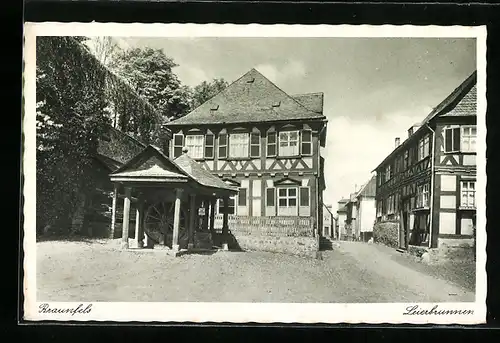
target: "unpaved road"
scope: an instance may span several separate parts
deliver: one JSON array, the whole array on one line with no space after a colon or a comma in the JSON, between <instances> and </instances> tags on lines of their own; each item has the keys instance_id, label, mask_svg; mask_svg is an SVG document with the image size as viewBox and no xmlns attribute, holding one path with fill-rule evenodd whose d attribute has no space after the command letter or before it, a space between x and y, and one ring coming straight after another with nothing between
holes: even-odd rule
<instances>
[{"instance_id":1,"label":"unpaved road","mask_svg":"<svg viewBox=\"0 0 500 343\"><path fill-rule=\"evenodd\" d=\"M333 251L324 252L324 260L316 260L262 252L220 252L209 255L187 255L174 258L159 252L133 252L116 250L114 243L92 242L39 242L37 246L37 301L154 301L159 302L180 301L227 302L323 302L340 303L421 302L474 301L474 294L448 282L431 276L396 262L388 251L365 243L343 242Z\"/></svg>"}]
</instances>

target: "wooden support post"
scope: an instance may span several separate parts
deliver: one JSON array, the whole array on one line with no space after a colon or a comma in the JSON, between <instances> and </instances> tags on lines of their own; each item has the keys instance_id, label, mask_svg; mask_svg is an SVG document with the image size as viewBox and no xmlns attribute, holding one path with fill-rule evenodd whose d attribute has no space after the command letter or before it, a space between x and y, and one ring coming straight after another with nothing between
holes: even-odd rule
<instances>
[{"instance_id":1,"label":"wooden support post","mask_svg":"<svg viewBox=\"0 0 500 343\"><path fill-rule=\"evenodd\" d=\"M176 189L176 195L174 211L173 233L172 244L172 250L174 251L178 251L179 249L179 237L180 215L181 199L182 193L182 189Z\"/></svg>"},{"instance_id":2,"label":"wooden support post","mask_svg":"<svg viewBox=\"0 0 500 343\"><path fill-rule=\"evenodd\" d=\"M140 249L144 247L144 241L143 243L144 236L142 228L142 222L143 214L142 216L143 205L141 201L138 201L136 205L136 218L135 229L135 233L136 247Z\"/></svg>"},{"instance_id":3,"label":"wooden support post","mask_svg":"<svg viewBox=\"0 0 500 343\"><path fill-rule=\"evenodd\" d=\"M114 185L114 187L112 201L112 205L111 222L110 235L110 239L114 239L115 238L116 218L116 211L118 194L119 186L116 182Z\"/></svg>"},{"instance_id":4,"label":"wooden support post","mask_svg":"<svg viewBox=\"0 0 500 343\"><path fill-rule=\"evenodd\" d=\"M223 218L222 235L222 249L226 251L228 250L228 237L229 233L228 222L228 210L229 200L228 196L223 198L224 208Z\"/></svg>"},{"instance_id":5,"label":"wooden support post","mask_svg":"<svg viewBox=\"0 0 500 343\"><path fill-rule=\"evenodd\" d=\"M123 213L122 235L122 248L124 249L128 249L129 245L129 221L131 194L131 190L128 186L125 190L124 206Z\"/></svg>"},{"instance_id":6,"label":"wooden support post","mask_svg":"<svg viewBox=\"0 0 500 343\"><path fill-rule=\"evenodd\" d=\"M188 237L188 249L190 249L194 248L194 241L195 227L197 211L196 210L196 195L194 194L190 194L189 213Z\"/></svg>"},{"instance_id":7,"label":"wooden support post","mask_svg":"<svg viewBox=\"0 0 500 343\"><path fill-rule=\"evenodd\" d=\"M207 198L203 203L204 205L204 211L203 224L203 228L202 226L203 231L208 231L209 229L209 212L210 204Z\"/></svg>"},{"instance_id":8,"label":"wooden support post","mask_svg":"<svg viewBox=\"0 0 500 343\"><path fill-rule=\"evenodd\" d=\"M210 213L209 222L210 220L209 226L209 230L212 236L212 239L214 239L215 234L214 225L215 217L215 213L216 199L214 198L210 200Z\"/></svg>"}]
</instances>

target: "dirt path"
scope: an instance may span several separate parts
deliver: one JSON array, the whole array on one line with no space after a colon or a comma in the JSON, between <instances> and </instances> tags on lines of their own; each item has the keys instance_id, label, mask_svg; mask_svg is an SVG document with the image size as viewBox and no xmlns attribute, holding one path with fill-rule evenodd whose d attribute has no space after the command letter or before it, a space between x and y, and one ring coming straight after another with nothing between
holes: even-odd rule
<instances>
[{"instance_id":1,"label":"dirt path","mask_svg":"<svg viewBox=\"0 0 500 343\"><path fill-rule=\"evenodd\" d=\"M346 256L353 258L359 263L359 267L377 274L382 278L395 281L425 296L429 301L444 302L449 302L474 301L474 293L442 279L437 278L422 272L415 268L411 268L404 264L397 262L397 254L401 254L392 249L384 246L374 245L358 242L340 242L339 251Z\"/></svg>"},{"instance_id":2,"label":"dirt path","mask_svg":"<svg viewBox=\"0 0 500 343\"><path fill-rule=\"evenodd\" d=\"M259 252L220 252L210 255L190 255L174 258L160 252L138 253L117 250L111 244L72 242L45 242L37 244L37 297L39 301L159 301L250 302L315 302L348 303L459 301L465 299L473 300L473 296L432 277L427 276L391 261L390 256L365 244L342 244L339 250L325 253L324 260L307 259L285 255ZM458 296L448 296L454 292Z\"/></svg>"}]
</instances>

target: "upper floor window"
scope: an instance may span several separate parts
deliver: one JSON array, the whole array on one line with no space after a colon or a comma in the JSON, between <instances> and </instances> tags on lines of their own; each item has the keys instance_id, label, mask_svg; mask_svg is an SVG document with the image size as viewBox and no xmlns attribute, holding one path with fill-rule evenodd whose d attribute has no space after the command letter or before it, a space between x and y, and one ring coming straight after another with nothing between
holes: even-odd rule
<instances>
[{"instance_id":1,"label":"upper floor window","mask_svg":"<svg viewBox=\"0 0 500 343\"><path fill-rule=\"evenodd\" d=\"M475 125L467 125L467 126L447 128L444 129L444 135L445 139L444 146L444 152L476 152L476 140L477 134Z\"/></svg>"},{"instance_id":2,"label":"upper floor window","mask_svg":"<svg viewBox=\"0 0 500 343\"><path fill-rule=\"evenodd\" d=\"M268 132L267 135L267 156L270 157L276 156L277 152L276 144L277 142L277 133L275 132Z\"/></svg>"},{"instance_id":3,"label":"upper floor window","mask_svg":"<svg viewBox=\"0 0 500 343\"><path fill-rule=\"evenodd\" d=\"M418 151L418 160L421 160L430 155L430 137L431 136L427 135L426 136L419 140Z\"/></svg>"},{"instance_id":4,"label":"upper floor window","mask_svg":"<svg viewBox=\"0 0 500 343\"><path fill-rule=\"evenodd\" d=\"M185 138L185 145L188 150L187 153L191 158L203 158L204 142L204 135L186 135Z\"/></svg>"},{"instance_id":5,"label":"upper floor window","mask_svg":"<svg viewBox=\"0 0 500 343\"><path fill-rule=\"evenodd\" d=\"M387 214L394 214L395 210L395 197L393 194L386 199L387 204L386 205Z\"/></svg>"},{"instance_id":6,"label":"upper floor window","mask_svg":"<svg viewBox=\"0 0 500 343\"><path fill-rule=\"evenodd\" d=\"M475 181L461 181L461 207L468 207L472 208L476 207L475 198Z\"/></svg>"},{"instance_id":7,"label":"upper floor window","mask_svg":"<svg viewBox=\"0 0 500 343\"><path fill-rule=\"evenodd\" d=\"M235 158L245 158L249 156L249 133L232 133L229 137L229 156Z\"/></svg>"},{"instance_id":8,"label":"upper floor window","mask_svg":"<svg viewBox=\"0 0 500 343\"><path fill-rule=\"evenodd\" d=\"M260 157L260 143L261 137L260 133L258 133L254 132L250 134L250 156L253 157Z\"/></svg>"},{"instance_id":9,"label":"upper floor window","mask_svg":"<svg viewBox=\"0 0 500 343\"><path fill-rule=\"evenodd\" d=\"M214 156L214 135L209 133L208 132L205 136L205 145L204 149L205 153L204 154L205 158L213 158Z\"/></svg>"},{"instance_id":10,"label":"upper floor window","mask_svg":"<svg viewBox=\"0 0 500 343\"><path fill-rule=\"evenodd\" d=\"M227 145L228 135L225 133L220 133L218 137L218 158L227 158L227 149L228 143Z\"/></svg>"},{"instance_id":11,"label":"upper floor window","mask_svg":"<svg viewBox=\"0 0 500 343\"><path fill-rule=\"evenodd\" d=\"M461 140L461 151L466 152L475 152L476 150L476 137L477 135L476 130L476 126L463 126L461 131L462 135Z\"/></svg>"},{"instance_id":12,"label":"upper floor window","mask_svg":"<svg viewBox=\"0 0 500 343\"><path fill-rule=\"evenodd\" d=\"M429 207L429 185L427 182L426 184L420 185L417 188L417 192L416 207L419 208L424 208Z\"/></svg>"},{"instance_id":13,"label":"upper floor window","mask_svg":"<svg viewBox=\"0 0 500 343\"><path fill-rule=\"evenodd\" d=\"M409 167L410 163L409 150L406 150L404 153L404 169L407 169Z\"/></svg>"},{"instance_id":14,"label":"upper floor window","mask_svg":"<svg viewBox=\"0 0 500 343\"><path fill-rule=\"evenodd\" d=\"M391 179L391 165L387 165L389 166L386 166L385 173L385 181L387 181Z\"/></svg>"},{"instance_id":15,"label":"upper floor window","mask_svg":"<svg viewBox=\"0 0 500 343\"><path fill-rule=\"evenodd\" d=\"M301 149L302 155L312 155L312 131L310 130L304 130L302 131L301 144Z\"/></svg>"},{"instance_id":16,"label":"upper floor window","mask_svg":"<svg viewBox=\"0 0 500 343\"><path fill-rule=\"evenodd\" d=\"M184 146L184 138L183 134L174 134L173 137L173 159L182 155L182 151Z\"/></svg>"},{"instance_id":17,"label":"upper floor window","mask_svg":"<svg viewBox=\"0 0 500 343\"><path fill-rule=\"evenodd\" d=\"M279 156L294 156L299 155L299 131L284 131L279 133Z\"/></svg>"}]
</instances>

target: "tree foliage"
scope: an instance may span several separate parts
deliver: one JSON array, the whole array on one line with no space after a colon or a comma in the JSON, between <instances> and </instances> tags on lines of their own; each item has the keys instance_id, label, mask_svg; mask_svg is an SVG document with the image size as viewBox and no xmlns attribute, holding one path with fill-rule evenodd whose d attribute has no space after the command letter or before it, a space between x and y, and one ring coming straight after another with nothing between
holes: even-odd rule
<instances>
[{"instance_id":1,"label":"tree foliage","mask_svg":"<svg viewBox=\"0 0 500 343\"><path fill-rule=\"evenodd\" d=\"M134 48L121 51L117 53L110 66L118 75L129 82L135 90L142 96L154 107L158 110L162 117L162 122L167 120L167 118L174 118L179 117L187 113L190 108L190 98L191 94L189 87L182 86L181 82L173 70L177 65L172 58L166 56L162 49L144 48Z\"/></svg>"},{"instance_id":2,"label":"tree foliage","mask_svg":"<svg viewBox=\"0 0 500 343\"><path fill-rule=\"evenodd\" d=\"M221 78L215 78L209 82L205 81L194 87L192 97L192 109L196 108L217 94L228 86L228 82Z\"/></svg>"},{"instance_id":3,"label":"tree foliage","mask_svg":"<svg viewBox=\"0 0 500 343\"><path fill-rule=\"evenodd\" d=\"M37 111L36 115L37 163L36 173L37 189L37 226L53 225L63 230L68 228L72 213L78 201L79 194L91 188L92 181L89 173L92 163L92 157L97 150L98 140L109 123L109 116L106 112L105 87L105 74L99 73L94 59L83 53L81 42L70 37L37 37L37 66L36 85Z\"/></svg>"}]
</instances>

